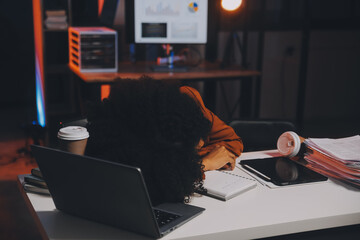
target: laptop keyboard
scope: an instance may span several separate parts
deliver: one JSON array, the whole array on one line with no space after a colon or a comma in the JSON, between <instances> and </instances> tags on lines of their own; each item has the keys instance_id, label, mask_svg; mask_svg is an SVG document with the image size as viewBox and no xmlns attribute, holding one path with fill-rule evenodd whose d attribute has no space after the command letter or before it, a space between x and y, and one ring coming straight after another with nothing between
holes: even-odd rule
<instances>
[{"instance_id":1,"label":"laptop keyboard","mask_svg":"<svg viewBox=\"0 0 360 240\"><path fill-rule=\"evenodd\" d=\"M156 209L154 209L154 213L159 227L161 227L167 224L180 217L180 215L173 214L168 212L166 212Z\"/></svg>"}]
</instances>

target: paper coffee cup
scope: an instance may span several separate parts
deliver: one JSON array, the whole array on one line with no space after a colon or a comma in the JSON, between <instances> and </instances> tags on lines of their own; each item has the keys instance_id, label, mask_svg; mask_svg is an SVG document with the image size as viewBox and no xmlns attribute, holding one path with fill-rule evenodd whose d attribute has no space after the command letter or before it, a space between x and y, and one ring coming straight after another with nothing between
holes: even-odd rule
<instances>
[{"instance_id":1,"label":"paper coffee cup","mask_svg":"<svg viewBox=\"0 0 360 240\"><path fill-rule=\"evenodd\" d=\"M60 129L57 136L59 141L59 147L61 150L70 152L76 154L83 155L85 151L86 146L88 137L89 137L89 133L85 127L77 126L69 126Z\"/></svg>"},{"instance_id":2,"label":"paper coffee cup","mask_svg":"<svg viewBox=\"0 0 360 240\"><path fill-rule=\"evenodd\" d=\"M277 148L278 150L283 156L292 157L296 156L299 152L301 147L301 143L304 142L305 139L297 135L295 132L291 131L287 131L282 134L278 139L277 144Z\"/></svg>"}]
</instances>

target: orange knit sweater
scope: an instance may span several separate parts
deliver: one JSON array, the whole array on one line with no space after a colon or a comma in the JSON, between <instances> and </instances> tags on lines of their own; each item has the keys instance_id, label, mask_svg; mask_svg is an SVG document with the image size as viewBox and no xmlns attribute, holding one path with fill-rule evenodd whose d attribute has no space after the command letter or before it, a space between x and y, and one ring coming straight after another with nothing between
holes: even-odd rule
<instances>
[{"instance_id":1,"label":"orange knit sweater","mask_svg":"<svg viewBox=\"0 0 360 240\"><path fill-rule=\"evenodd\" d=\"M204 140L205 144L198 153L202 156L204 156L207 154L217 145L222 145L226 147L226 148L237 156L239 156L243 150L243 144L241 139L234 131L231 127L226 124L221 120L213 113L208 109L205 106L199 92L193 88L186 86L182 86L179 91L188 95L194 99L200 107L205 116L211 123L211 131L207 139Z\"/></svg>"}]
</instances>

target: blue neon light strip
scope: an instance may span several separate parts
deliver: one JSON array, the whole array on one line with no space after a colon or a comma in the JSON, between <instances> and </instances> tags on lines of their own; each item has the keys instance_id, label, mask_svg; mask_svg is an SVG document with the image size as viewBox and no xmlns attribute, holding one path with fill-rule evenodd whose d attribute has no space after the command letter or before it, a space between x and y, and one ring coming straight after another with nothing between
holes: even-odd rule
<instances>
[{"instance_id":1,"label":"blue neon light strip","mask_svg":"<svg viewBox=\"0 0 360 240\"><path fill-rule=\"evenodd\" d=\"M44 90L43 82L41 76L41 72L39 66L40 66L37 55L36 57L35 55L35 61L36 61L35 65L36 89L36 102L37 114L38 124L43 127L45 127L46 123L45 110L44 93L43 88Z\"/></svg>"}]
</instances>

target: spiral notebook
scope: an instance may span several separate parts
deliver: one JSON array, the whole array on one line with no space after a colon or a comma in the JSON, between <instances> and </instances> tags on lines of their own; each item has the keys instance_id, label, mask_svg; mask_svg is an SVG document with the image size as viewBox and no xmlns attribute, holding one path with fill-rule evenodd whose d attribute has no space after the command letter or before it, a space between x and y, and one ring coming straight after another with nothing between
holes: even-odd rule
<instances>
[{"instance_id":1,"label":"spiral notebook","mask_svg":"<svg viewBox=\"0 0 360 240\"><path fill-rule=\"evenodd\" d=\"M256 181L253 179L241 176L228 171L223 171L218 170L214 171L207 171L205 174L205 178L203 186L204 186L205 190L200 193L215 198L226 201L240 194L253 188L257 185Z\"/></svg>"}]
</instances>

